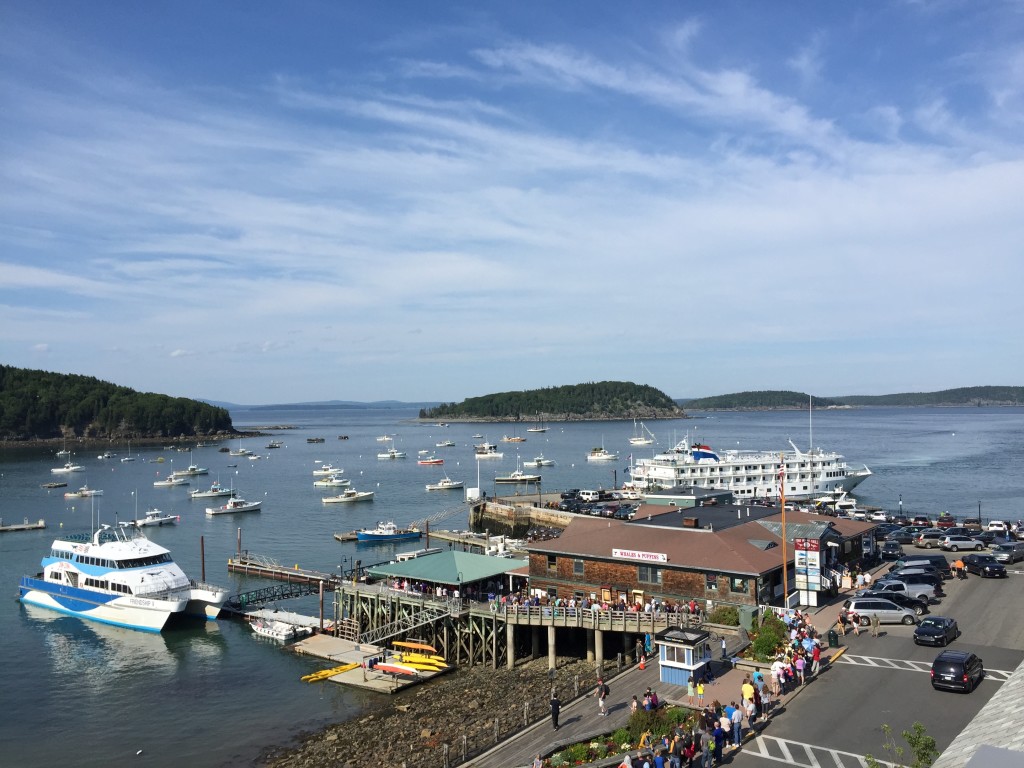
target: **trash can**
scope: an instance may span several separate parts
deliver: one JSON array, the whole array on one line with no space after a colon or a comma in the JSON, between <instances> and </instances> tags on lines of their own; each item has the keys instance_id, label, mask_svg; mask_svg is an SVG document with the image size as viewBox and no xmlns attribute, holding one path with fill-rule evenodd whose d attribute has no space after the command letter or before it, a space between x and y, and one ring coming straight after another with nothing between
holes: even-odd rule
<instances>
[{"instance_id":1,"label":"trash can","mask_svg":"<svg viewBox=\"0 0 1024 768\"><path fill-rule=\"evenodd\" d=\"M834 629L830 629L827 634L828 640L828 648L836 648L840 647L839 638L838 632Z\"/></svg>"},{"instance_id":2,"label":"trash can","mask_svg":"<svg viewBox=\"0 0 1024 768\"><path fill-rule=\"evenodd\" d=\"M753 630L757 611L756 607L752 606L744 606L740 605L738 609L739 619L739 625L749 632Z\"/></svg>"}]
</instances>

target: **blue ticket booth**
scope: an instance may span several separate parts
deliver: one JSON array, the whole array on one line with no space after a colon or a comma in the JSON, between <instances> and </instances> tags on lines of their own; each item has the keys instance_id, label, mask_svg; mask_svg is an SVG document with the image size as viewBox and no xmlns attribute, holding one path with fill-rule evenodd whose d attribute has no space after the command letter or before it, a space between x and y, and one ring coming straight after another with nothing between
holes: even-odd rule
<instances>
[{"instance_id":1,"label":"blue ticket booth","mask_svg":"<svg viewBox=\"0 0 1024 768\"><path fill-rule=\"evenodd\" d=\"M661 682L685 687L691 678L697 679L706 676L707 666L711 660L711 650L709 646L710 633L702 630L671 627L656 634L655 641L658 648L660 673L659 678Z\"/></svg>"}]
</instances>

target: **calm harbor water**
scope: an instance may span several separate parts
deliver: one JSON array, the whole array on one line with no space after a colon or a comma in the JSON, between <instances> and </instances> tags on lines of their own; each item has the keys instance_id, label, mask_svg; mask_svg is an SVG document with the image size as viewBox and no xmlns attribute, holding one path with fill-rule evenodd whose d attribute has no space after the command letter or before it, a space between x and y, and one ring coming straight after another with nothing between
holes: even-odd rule
<instances>
[{"instance_id":1,"label":"calm harbor water","mask_svg":"<svg viewBox=\"0 0 1024 768\"><path fill-rule=\"evenodd\" d=\"M802 450L809 445L843 452L851 464L866 463L874 473L857 491L864 503L912 513L980 513L987 518L1023 518L1019 472L1024 463L1024 409L924 408L815 411L812 432L805 412L714 413L687 420L648 423L660 445L639 449L628 444L633 422L551 424L547 433L525 433L528 423L515 428L527 443L500 443L513 425L419 425L412 410L238 411L231 414L238 429L284 423L296 427L273 434L285 447L267 451L269 437L244 439L242 445L266 458L255 461L218 452L216 446L197 449L190 458L211 471L186 488L208 485L214 479L235 486L245 498L266 498L262 513L207 518L204 503L190 501L184 488L153 488L152 481L190 463L189 453L132 447L135 462L121 463L128 446L113 446L120 456L100 461L93 452L73 456L88 471L67 476L71 490L84 483L104 491L102 498L64 500L64 488L48 491L39 486L55 478L48 470L63 463L47 451L0 453L0 516L8 523L45 518L47 531L0 534L0 579L9 598L0 602L0 732L5 764L33 767L72 763L78 766L233 766L250 764L264 747L289 741L297 733L374 708L377 698L329 684L308 685L298 678L320 666L255 637L244 625L229 620L155 635L111 628L21 605L16 599L19 576L34 572L59 528L69 532L88 531L92 517L111 524L154 506L182 517L179 526L144 529L152 539L168 547L189 575L200 577L200 537L205 543L207 579L243 592L263 582L227 574L224 561L234 552L240 527L243 548L303 567L335 572L358 557L365 563L388 559L397 548L337 543L330 534L389 520L404 523L450 509L455 513L436 527L466 528L461 491L427 493L423 486L446 475L476 486L477 465L472 456L473 433L499 444L505 459L480 463L480 487L493 494L493 475L515 469L517 452L525 461L541 453L558 463L542 470L544 490L621 484L630 453L637 457L691 435L717 449L784 449L791 438ZM342 467L356 489L376 492L373 503L324 506L319 499L335 491L312 486L316 460ZM376 458L382 434L392 434L407 460L382 461ZM584 460L589 448L601 445L620 454L620 461L595 465ZM416 465L419 450L428 450L446 459L444 467ZM313 598L280 606L312 614L318 609ZM439 449L435 443L451 439L457 446ZM324 444L306 443L313 436L325 438Z\"/></svg>"}]
</instances>

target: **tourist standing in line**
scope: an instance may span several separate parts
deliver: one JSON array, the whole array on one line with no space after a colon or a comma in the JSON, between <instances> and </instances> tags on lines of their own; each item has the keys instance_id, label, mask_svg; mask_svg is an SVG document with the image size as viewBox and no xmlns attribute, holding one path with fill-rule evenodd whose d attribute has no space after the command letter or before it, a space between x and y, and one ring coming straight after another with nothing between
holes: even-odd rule
<instances>
[{"instance_id":1,"label":"tourist standing in line","mask_svg":"<svg viewBox=\"0 0 1024 768\"><path fill-rule=\"evenodd\" d=\"M688 705L693 708L695 701L695 682L692 675L688 678L687 687Z\"/></svg>"},{"instance_id":2,"label":"tourist standing in line","mask_svg":"<svg viewBox=\"0 0 1024 768\"><path fill-rule=\"evenodd\" d=\"M557 731L559 728L559 722L560 702L558 698L557 693L553 693L550 702L550 709L553 728Z\"/></svg>"},{"instance_id":3,"label":"tourist standing in line","mask_svg":"<svg viewBox=\"0 0 1024 768\"><path fill-rule=\"evenodd\" d=\"M733 735L733 742L734 748L739 748L742 743L742 719L744 713L742 709L734 705L734 709L731 716Z\"/></svg>"},{"instance_id":4,"label":"tourist standing in line","mask_svg":"<svg viewBox=\"0 0 1024 768\"><path fill-rule=\"evenodd\" d=\"M812 663L811 672L813 677L817 677L820 671L821 650L819 641L815 641L812 650Z\"/></svg>"},{"instance_id":5,"label":"tourist standing in line","mask_svg":"<svg viewBox=\"0 0 1024 768\"><path fill-rule=\"evenodd\" d=\"M701 768L712 768L714 754L713 749L714 741L712 733L709 729L705 728L702 732L700 741L701 751Z\"/></svg>"},{"instance_id":6,"label":"tourist standing in line","mask_svg":"<svg viewBox=\"0 0 1024 768\"><path fill-rule=\"evenodd\" d=\"M704 682L703 678L698 680L696 687L697 699L697 706L702 708L704 704Z\"/></svg>"}]
</instances>

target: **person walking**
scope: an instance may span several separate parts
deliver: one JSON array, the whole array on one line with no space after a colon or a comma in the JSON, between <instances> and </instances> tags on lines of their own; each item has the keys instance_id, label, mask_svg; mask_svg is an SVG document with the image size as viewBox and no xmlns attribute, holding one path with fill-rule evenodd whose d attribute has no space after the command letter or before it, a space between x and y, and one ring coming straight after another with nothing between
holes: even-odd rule
<instances>
[{"instance_id":1,"label":"person walking","mask_svg":"<svg viewBox=\"0 0 1024 768\"><path fill-rule=\"evenodd\" d=\"M815 641L812 650L812 662L811 673L813 677L817 677L820 671L821 650L819 642Z\"/></svg>"},{"instance_id":2,"label":"person walking","mask_svg":"<svg viewBox=\"0 0 1024 768\"><path fill-rule=\"evenodd\" d=\"M880 620L877 614L871 617L871 636L875 638L879 637Z\"/></svg>"},{"instance_id":3,"label":"person walking","mask_svg":"<svg viewBox=\"0 0 1024 768\"><path fill-rule=\"evenodd\" d=\"M721 644L721 659L727 659L727 648L726 641L725 637L722 637Z\"/></svg>"},{"instance_id":4,"label":"person walking","mask_svg":"<svg viewBox=\"0 0 1024 768\"><path fill-rule=\"evenodd\" d=\"M849 611L849 619L854 631L855 636L859 636L860 628L860 619L859 615L852 611Z\"/></svg>"},{"instance_id":5,"label":"person walking","mask_svg":"<svg viewBox=\"0 0 1024 768\"><path fill-rule=\"evenodd\" d=\"M553 692L550 702L550 709L552 725L556 732L559 728L559 713L561 704L556 692Z\"/></svg>"},{"instance_id":6,"label":"person walking","mask_svg":"<svg viewBox=\"0 0 1024 768\"><path fill-rule=\"evenodd\" d=\"M598 699L599 708L601 716L607 716L606 701L608 693L608 686L604 683L603 678L599 678L597 682L597 686L593 695Z\"/></svg>"}]
</instances>

